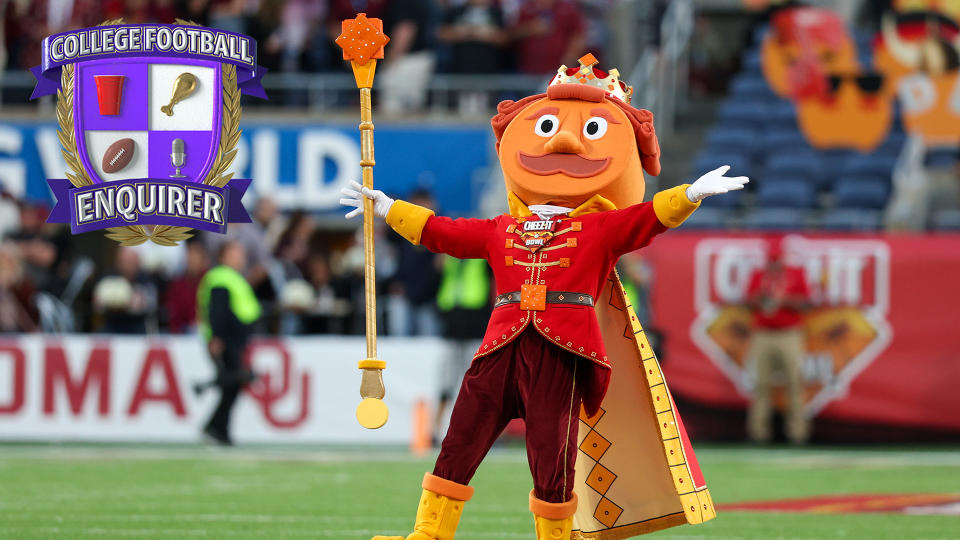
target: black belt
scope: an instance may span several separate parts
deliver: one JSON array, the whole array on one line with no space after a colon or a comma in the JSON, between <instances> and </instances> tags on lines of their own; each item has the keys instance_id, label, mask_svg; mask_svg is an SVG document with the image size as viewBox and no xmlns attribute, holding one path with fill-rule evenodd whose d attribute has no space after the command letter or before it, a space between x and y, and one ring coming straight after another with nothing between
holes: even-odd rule
<instances>
[{"instance_id":1,"label":"black belt","mask_svg":"<svg viewBox=\"0 0 960 540\"><path fill-rule=\"evenodd\" d=\"M588 294L563 291L546 291L546 303L551 304L565 304L591 306L595 304L592 296ZM494 308L499 307L506 304L517 303L521 301L521 291L515 291L498 295L495 299Z\"/></svg>"}]
</instances>

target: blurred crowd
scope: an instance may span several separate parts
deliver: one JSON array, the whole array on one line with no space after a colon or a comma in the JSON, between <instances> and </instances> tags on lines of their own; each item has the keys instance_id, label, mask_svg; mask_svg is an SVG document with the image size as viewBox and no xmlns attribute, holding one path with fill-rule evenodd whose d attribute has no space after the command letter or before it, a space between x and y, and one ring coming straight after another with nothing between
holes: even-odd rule
<instances>
[{"instance_id":1,"label":"blurred crowd","mask_svg":"<svg viewBox=\"0 0 960 540\"><path fill-rule=\"evenodd\" d=\"M200 233L175 248L147 244L125 247L105 238L101 232L73 236L65 226L45 223L49 208L42 204L20 201L0 192L0 332L70 331L130 334L155 333L189 333L195 331L197 289L203 274L215 264L216 255L227 241L241 244L246 254L245 274L265 311L257 332L273 334L364 333L363 250L359 232L319 227L307 212L280 213L271 199L261 198L252 210L253 223L231 225L226 235ZM469 286L475 291L468 307L481 312L486 311L491 295L488 275L444 272L445 259L411 245L382 225L376 235L380 333L395 335L442 335L441 313L465 307L458 292ZM413 192L407 198L420 205L434 206L427 192ZM482 332L485 315L480 315L475 332ZM445 284L449 290L438 303L438 292ZM478 283L462 283L463 278Z\"/></svg>"},{"instance_id":2,"label":"blurred crowd","mask_svg":"<svg viewBox=\"0 0 960 540\"><path fill-rule=\"evenodd\" d=\"M357 335L365 332L364 255L360 229L339 229L319 225L307 211L281 212L270 198L260 198L253 207L251 223L231 224L226 235L194 232L195 236L173 248L149 243L124 248L99 231L73 236L65 225L45 223L49 208L43 204L16 200L0 189L0 333L42 332L89 332L123 334L195 333L197 292L202 276L217 263L216 258L228 241L243 245L246 258L243 274L253 287L264 313L254 329L258 334L287 335L320 334ZM461 261L412 245L379 221L376 231L376 250L379 334L399 336L439 336L468 343L483 336L495 292L491 272L483 261ZM621 275L642 321L650 321L647 294L652 277L645 261L630 256L620 263ZM414 190L404 197L414 204L436 208L429 191Z\"/></svg>"},{"instance_id":3,"label":"blurred crowd","mask_svg":"<svg viewBox=\"0 0 960 540\"><path fill-rule=\"evenodd\" d=\"M40 45L43 37L66 30L96 25L106 20L123 17L126 23L171 22L177 17L205 25L250 35L260 43L259 62L272 71L337 71L345 69L340 53L333 40L340 34L340 20L354 17L359 12L382 19L392 42L386 51L386 66L408 64L406 72L419 70L464 73L489 73L511 71L540 75L555 71L564 59L579 57L586 50L601 54L609 38L604 12L615 0L0 0L5 59L8 68L22 70L40 64Z\"/></svg>"}]
</instances>

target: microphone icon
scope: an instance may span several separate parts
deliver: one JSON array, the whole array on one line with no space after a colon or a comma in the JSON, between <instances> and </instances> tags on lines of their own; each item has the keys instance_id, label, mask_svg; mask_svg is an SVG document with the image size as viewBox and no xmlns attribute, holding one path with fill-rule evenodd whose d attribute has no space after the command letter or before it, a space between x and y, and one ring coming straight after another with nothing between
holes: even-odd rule
<instances>
[{"instance_id":1,"label":"microphone icon","mask_svg":"<svg viewBox=\"0 0 960 540\"><path fill-rule=\"evenodd\" d=\"M184 143L183 139L177 138L172 141L171 162L176 170L175 174L169 176L172 178L184 178L185 176L180 173L180 169L184 164L185 160Z\"/></svg>"}]
</instances>

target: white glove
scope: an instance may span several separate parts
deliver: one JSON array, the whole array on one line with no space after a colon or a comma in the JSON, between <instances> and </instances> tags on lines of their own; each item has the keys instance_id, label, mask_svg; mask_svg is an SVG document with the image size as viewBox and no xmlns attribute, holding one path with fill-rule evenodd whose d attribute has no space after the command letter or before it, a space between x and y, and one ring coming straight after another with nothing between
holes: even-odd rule
<instances>
[{"instance_id":1,"label":"white glove","mask_svg":"<svg viewBox=\"0 0 960 540\"><path fill-rule=\"evenodd\" d=\"M744 176L734 177L725 177L724 174L730 169L730 165L725 165L703 175L690 185L686 190L686 196L690 201L695 203L703 199L708 196L725 193L729 191L743 189L744 185L749 182L749 178Z\"/></svg>"},{"instance_id":2,"label":"white glove","mask_svg":"<svg viewBox=\"0 0 960 540\"><path fill-rule=\"evenodd\" d=\"M354 189L349 189L345 188L340 191L349 198L343 198L339 201L341 205L354 207L356 208L346 214L345 218L349 219L363 212L364 205L362 196L371 199L374 204L374 215L382 218L386 217L395 200L386 195L381 191L364 187L355 181L351 181L350 185Z\"/></svg>"}]
</instances>

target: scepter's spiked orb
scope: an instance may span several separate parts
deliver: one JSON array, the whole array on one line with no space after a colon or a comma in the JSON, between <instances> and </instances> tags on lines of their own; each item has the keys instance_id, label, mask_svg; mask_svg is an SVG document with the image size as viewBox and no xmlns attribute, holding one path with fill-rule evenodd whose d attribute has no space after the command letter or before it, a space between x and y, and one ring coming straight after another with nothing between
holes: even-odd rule
<instances>
[{"instance_id":1,"label":"scepter's spiked orb","mask_svg":"<svg viewBox=\"0 0 960 540\"><path fill-rule=\"evenodd\" d=\"M383 33L383 25L380 19L366 17L365 13L361 13L354 19L349 19L342 21L342 33L335 41L343 50L343 59L352 61L360 65L364 65L371 59L382 59L384 55L384 46L389 42L389 38Z\"/></svg>"}]
</instances>

